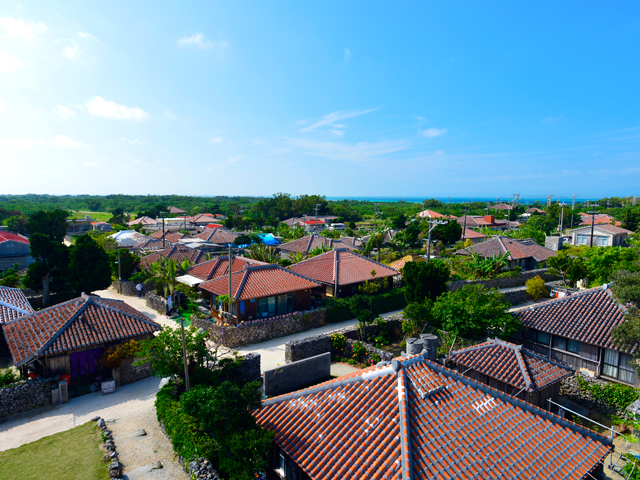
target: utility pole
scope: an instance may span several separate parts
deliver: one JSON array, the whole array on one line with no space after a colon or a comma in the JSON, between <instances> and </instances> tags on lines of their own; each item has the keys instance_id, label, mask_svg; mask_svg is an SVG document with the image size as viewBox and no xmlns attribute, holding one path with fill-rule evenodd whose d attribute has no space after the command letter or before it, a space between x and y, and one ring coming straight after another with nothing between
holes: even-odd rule
<instances>
[{"instance_id":1,"label":"utility pole","mask_svg":"<svg viewBox=\"0 0 640 480\"><path fill-rule=\"evenodd\" d=\"M120 258L121 260L120 253L120 249L118 246L118 277L120 282L121 280L121 263Z\"/></svg>"},{"instance_id":2,"label":"utility pole","mask_svg":"<svg viewBox=\"0 0 640 480\"><path fill-rule=\"evenodd\" d=\"M597 204L591 204L592 209L591 214L591 232L590 247L593 247L593 239L594 234L595 216L596 212L595 207L596 207L600 206Z\"/></svg>"},{"instance_id":3,"label":"utility pole","mask_svg":"<svg viewBox=\"0 0 640 480\"><path fill-rule=\"evenodd\" d=\"M377 215L378 213L378 205L376 202L374 205L374 232L376 228Z\"/></svg>"},{"instance_id":4,"label":"utility pole","mask_svg":"<svg viewBox=\"0 0 640 480\"><path fill-rule=\"evenodd\" d=\"M162 228L163 236L162 234L163 242L163 249L166 248L165 229L165 215L163 211L162 213Z\"/></svg>"},{"instance_id":5,"label":"utility pole","mask_svg":"<svg viewBox=\"0 0 640 480\"><path fill-rule=\"evenodd\" d=\"M187 393L190 388L189 383L189 379L187 359L186 350L186 342L184 328L184 317L180 317L182 341L183 355L183 359L185 375L185 386Z\"/></svg>"},{"instance_id":6,"label":"utility pole","mask_svg":"<svg viewBox=\"0 0 640 480\"><path fill-rule=\"evenodd\" d=\"M565 203L563 200L562 205L562 207L560 221L560 233L562 236L563 232L563 228L564 212Z\"/></svg>"},{"instance_id":7,"label":"utility pole","mask_svg":"<svg viewBox=\"0 0 640 480\"><path fill-rule=\"evenodd\" d=\"M320 204L316 204L315 209L315 232L317 236L318 220L318 211Z\"/></svg>"},{"instance_id":8,"label":"utility pole","mask_svg":"<svg viewBox=\"0 0 640 480\"><path fill-rule=\"evenodd\" d=\"M447 221L437 220L428 220L428 224L430 225L428 232L428 245L427 258L427 262L430 262L431 238L431 234L434 228L438 225L447 224L448 220Z\"/></svg>"},{"instance_id":9,"label":"utility pole","mask_svg":"<svg viewBox=\"0 0 640 480\"><path fill-rule=\"evenodd\" d=\"M231 321L232 291L232 247L230 242L229 246L228 261L228 283L229 291L228 316L229 322Z\"/></svg>"},{"instance_id":10,"label":"utility pole","mask_svg":"<svg viewBox=\"0 0 640 480\"><path fill-rule=\"evenodd\" d=\"M462 241L464 242L465 240L466 228L467 212L468 206L465 202L464 220L462 236Z\"/></svg>"}]
</instances>

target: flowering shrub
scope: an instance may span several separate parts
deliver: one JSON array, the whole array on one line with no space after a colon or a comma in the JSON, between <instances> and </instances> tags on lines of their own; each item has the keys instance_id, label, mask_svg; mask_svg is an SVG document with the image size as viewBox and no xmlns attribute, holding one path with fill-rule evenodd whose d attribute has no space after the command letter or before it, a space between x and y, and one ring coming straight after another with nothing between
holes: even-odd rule
<instances>
[{"instance_id":1,"label":"flowering shrub","mask_svg":"<svg viewBox=\"0 0 640 480\"><path fill-rule=\"evenodd\" d=\"M358 360L363 356L367 354L366 348L364 346L361 342L356 342L352 347L352 358L356 360Z\"/></svg>"},{"instance_id":2,"label":"flowering shrub","mask_svg":"<svg viewBox=\"0 0 640 480\"><path fill-rule=\"evenodd\" d=\"M337 333L332 335L331 336L330 338L333 349L337 351L338 352L342 352L345 346L346 340L345 336Z\"/></svg>"},{"instance_id":3,"label":"flowering shrub","mask_svg":"<svg viewBox=\"0 0 640 480\"><path fill-rule=\"evenodd\" d=\"M133 357L139 352L139 344L134 340L130 340L129 342L111 347L104 350L100 358L100 363L103 367L113 369L119 368L124 361Z\"/></svg>"}]
</instances>

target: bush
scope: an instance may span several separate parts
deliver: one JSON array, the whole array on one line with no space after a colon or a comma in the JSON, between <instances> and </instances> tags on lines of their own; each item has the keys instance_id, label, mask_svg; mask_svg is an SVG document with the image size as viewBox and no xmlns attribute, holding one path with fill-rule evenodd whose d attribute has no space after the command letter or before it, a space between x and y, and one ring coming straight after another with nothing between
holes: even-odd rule
<instances>
[{"instance_id":1,"label":"bush","mask_svg":"<svg viewBox=\"0 0 640 480\"><path fill-rule=\"evenodd\" d=\"M638 391L632 387L620 384L610 384L602 385L598 383L586 381L579 375L577 375L578 384L582 391L589 392L594 399L603 403L614 409L624 410L629 405L638 399Z\"/></svg>"},{"instance_id":2,"label":"bush","mask_svg":"<svg viewBox=\"0 0 640 480\"><path fill-rule=\"evenodd\" d=\"M19 374L11 368L8 368L4 370L0 370L0 388L5 387L12 384L20 381L21 379Z\"/></svg>"},{"instance_id":3,"label":"bush","mask_svg":"<svg viewBox=\"0 0 640 480\"><path fill-rule=\"evenodd\" d=\"M526 291L536 302L540 297L549 297L549 292L546 287L545 282L539 275L526 281Z\"/></svg>"},{"instance_id":4,"label":"bush","mask_svg":"<svg viewBox=\"0 0 640 480\"><path fill-rule=\"evenodd\" d=\"M407 304L405 298L405 288L397 288L385 293L366 297L370 300L371 311L380 313L384 313L403 309ZM325 323L335 323L357 318L351 307L351 299L354 297L346 297L344 298L329 298L324 301L324 308L326 309L325 318Z\"/></svg>"},{"instance_id":5,"label":"bush","mask_svg":"<svg viewBox=\"0 0 640 480\"><path fill-rule=\"evenodd\" d=\"M346 343L346 339L344 335L336 333L330 336L330 338L333 349L337 352L342 352L344 349Z\"/></svg>"},{"instance_id":6,"label":"bush","mask_svg":"<svg viewBox=\"0 0 640 480\"><path fill-rule=\"evenodd\" d=\"M100 364L104 367L112 369L116 369L120 367L123 362L127 359L133 358L139 352L139 345L135 340L131 340L128 342L111 347L104 350L100 358Z\"/></svg>"},{"instance_id":7,"label":"bush","mask_svg":"<svg viewBox=\"0 0 640 480\"><path fill-rule=\"evenodd\" d=\"M367 354L367 350L361 342L357 342L353 344L352 349L352 358L357 361L358 361L364 356Z\"/></svg>"}]
</instances>

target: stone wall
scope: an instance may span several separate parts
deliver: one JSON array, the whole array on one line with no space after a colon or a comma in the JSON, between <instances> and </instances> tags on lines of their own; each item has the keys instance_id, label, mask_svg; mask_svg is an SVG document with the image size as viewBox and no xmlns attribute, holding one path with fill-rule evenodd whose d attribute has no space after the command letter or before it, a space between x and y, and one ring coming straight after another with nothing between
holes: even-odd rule
<instances>
[{"instance_id":1,"label":"stone wall","mask_svg":"<svg viewBox=\"0 0 640 480\"><path fill-rule=\"evenodd\" d=\"M242 355L242 360L238 370L238 381L244 383L259 380L261 376L261 358L260 354L254 353L250 353Z\"/></svg>"},{"instance_id":2,"label":"stone wall","mask_svg":"<svg viewBox=\"0 0 640 480\"><path fill-rule=\"evenodd\" d=\"M318 309L269 318L267 319L244 322L236 326L222 326L210 320L200 319L192 319L192 325L209 331L213 341L230 348L236 348L246 345L258 343L319 327L324 325L325 309Z\"/></svg>"},{"instance_id":3,"label":"stone wall","mask_svg":"<svg viewBox=\"0 0 640 480\"><path fill-rule=\"evenodd\" d=\"M350 340L354 341L358 339L357 325L334 331L326 334L316 335L285 343L285 362L289 363L332 351L332 349L330 337L334 334L343 334L347 339L347 343L351 346ZM382 319L385 323L388 330L396 330L401 328L402 314L394 314ZM368 327L366 332L367 336L376 335L379 333L379 327L375 324ZM372 346L371 348L377 350L369 353L377 353L384 357L380 352L384 352Z\"/></svg>"},{"instance_id":4,"label":"stone wall","mask_svg":"<svg viewBox=\"0 0 640 480\"><path fill-rule=\"evenodd\" d=\"M122 280L116 282L112 285L117 291L124 295L131 296L137 296L138 292L136 288L137 283L130 281L126 280ZM147 293L155 293L155 285L150 283L143 283L142 295L146 296Z\"/></svg>"},{"instance_id":5,"label":"stone wall","mask_svg":"<svg viewBox=\"0 0 640 480\"><path fill-rule=\"evenodd\" d=\"M166 312L166 306L167 304L166 299L152 292L150 292L145 294L146 307L147 306L160 313L165 314Z\"/></svg>"},{"instance_id":6,"label":"stone wall","mask_svg":"<svg viewBox=\"0 0 640 480\"><path fill-rule=\"evenodd\" d=\"M59 378L49 378L47 379L35 379L5 387L0 389L0 419L37 408L52 404L52 390L58 387Z\"/></svg>"},{"instance_id":7,"label":"stone wall","mask_svg":"<svg viewBox=\"0 0 640 480\"><path fill-rule=\"evenodd\" d=\"M561 280L561 277L549 274L547 268L525 271L518 276L480 280L462 280L449 282L448 287L449 291L453 291L458 290L467 285L475 285L480 284L485 286L485 288L495 288L499 289L506 288L510 288L524 286L529 279L539 276L546 282L558 280Z\"/></svg>"},{"instance_id":8,"label":"stone wall","mask_svg":"<svg viewBox=\"0 0 640 480\"><path fill-rule=\"evenodd\" d=\"M625 418L627 412L623 409L618 409L596 399L587 391L582 390L579 385L577 376L579 376L586 381L596 383L604 386L610 383L600 379L579 373L576 373L576 375L566 378L561 382L560 391L560 396L566 397L579 405L592 411L595 411L607 415L615 415L621 418Z\"/></svg>"},{"instance_id":9,"label":"stone wall","mask_svg":"<svg viewBox=\"0 0 640 480\"><path fill-rule=\"evenodd\" d=\"M116 381L116 387L118 387L138 381L151 376L151 363L148 363L137 366L133 364L140 359L134 357L129 359L124 360L119 368L112 371L114 380Z\"/></svg>"}]
</instances>

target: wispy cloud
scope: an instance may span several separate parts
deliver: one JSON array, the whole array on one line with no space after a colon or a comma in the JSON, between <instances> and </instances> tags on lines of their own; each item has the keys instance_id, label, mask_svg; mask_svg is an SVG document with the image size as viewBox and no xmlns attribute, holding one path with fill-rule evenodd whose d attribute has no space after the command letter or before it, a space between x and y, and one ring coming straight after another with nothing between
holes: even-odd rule
<instances>
[{"instance_id":1,"label":"wispy cloud","mask_svg":"<svg viewBox=\"0 0 640 480\"><path fill-rule=\"evenodd\" d=\"M11 73L21 68L23 65L22 61L13 57L3 50L0 50L0 74L6 74Z\"/></svg>"},{"instance_id":2,"label":"wispy cloud","mask_svg":"<svg viewBox=\"0 0 640 480\"><path fill-rule=\"evenodd\" d=\"M197 33L189 37L185 36L178 40L177 43L180 46L194 46L201 49L215 49L213 48L223 49L228 47L228 43L223 40L217 41L213 41L206 39L202 33Z\"/></svg>"},{"instance_id":3,"label":"wispy cloud","mask_svg":"<svg viewBox=\"0 0 640 480\"><path fill-rule=\"evenodd\" d=\"M418 130L418 135L429 138L433 138L436 137L443 135L447 132L447 129L430 128L428 129L422 130Z\"/></svg>"},{"instance_id":4,"label":"wispy cloud","mask_svg":"<svg viewBox=\"0 0 640 480\"><path fill-rule=\"evenodd\" d=\"M330 130L330 133L332 133L338 137L340 138L344 137L345 133L344 131L340 130Z\"/></svg>"},{"instance_id":5,"label":"wispy cloud","mask_svg":"<svg viewBox=\"0 0 640 480\"><path fill-rule=\"evenodd\" d=\"M100 165L100 164L96 162L88 161L84 161L86 162L82 162L82 165L93 168L101 166Z\"/></svg>"},{"instance_id":6,"label":"wispy cloud","mask_svg":"<svg viewBox=\"0 0 640 480\"><path fill-rule=\"evenodd\" d=\"M70 109L69 108L62 105L57 105L56 109L54 109L54 112L60 117L64 119L67 119L76 116L74 112Z\"/></svg>"},{"instance_id":7,"label":"wispy cloud","mask_svg":"<svg viewBox=\"0 0 640 480\"><path fill-rule=\"evenodd\" d=\"M65 135L57 135L54 140L53 142L56 146L63 147L76 148L82 146L82 142L72 140L71 138Z\"/></svg>"},{"instance_id":8,"label":"wispy cloud","mask_svg":"<svg viewBox=\"0 0 640 480\"><path fill-rule=\"evenodd\" d=\"M556 117L548 117L544 119L543 118L543 123L554 123L559 121L563 119L564 117L564 115L560 115Z\"/></svg>"},{"instance_id":9,"label":"wispy cloud","mask_svg":"<svg viewBox=\"0 0 640 480\"><path fill-rule=\"evenodd\" d=\"M308 155L340 160L363 161L404 150L409 147L406 141L402 140L395 141L367 142L362 142L354 144L350 144L339 142L318 141L285 137L285 140L288 145L295 148Z\"/></svg>"},{"instance_id":10,"label":"wispy cloud","mask_svg":"<svg viewBox=\"0 0 640 480\"><path fill-rule=\"evenodd\" d=\"M83 32L79 31L78 33L78 37L85 39L90 39L96 41L97 41L97 38L91 34L87 32Z\"/></svg>"},{"instance_id":11,"label":"wispy cloud","mask_svg":"<svg viewBox=\"0 0 640 480\"><path fill-rule=\"evenodd\" d=\"M232 165L239 161L242 157L241 155L227 155L226 158L226 163L230 165Z\"/></svg>"},{"instance_id":12,"label":"wispy cloud","mask_svg":"<svg viewBox=\"0 0 640 480\"><path fill-rule=\"evenodd\" d=\"M369 113L377 110L382 107L377 107L375 108L366 110L352 111L348 112L344 111L337 111L324 116L322 119L311 125L301 130L301 132L306 132L314 130L322 126L327 125L333 124L340 121Z\"/></svg>"},{"instance_id":13,"label":"wispy cloud","mask_svg":"<svg viewBox=\"0 0 640 480\"><path fill-rule=\"evenodd\" d=\"M221 137L212 137L209 141L209 143L214 144L221 143L225 140Z\"/></svg>"},{"instance_id":14,"label":"wispy cloud","mask_svg":"<svg viewBox=\"0 0 640 480\"><path fill-rule=\"evenodd\" d=\"M350 59L351 55L351 53L350 49L346 48L344 48L344 63L348 63Z\"/></svg>"},{"instance_id":15,"label":"wispy cloud","mask_svg":"<svg viewBox=\"0 0 640 480\"><path fill-rule=\"evenodd\" d=\"M148 116L148 113L137 107L129 107L117 104L115 102L104 100L102 97L96 96L88 101L86 105L90 113L95 116L100 116L108 118L124 119L125 120L131 119L139 121L145 120Z\"/></svg>"},{"instance_id":16,"label":"wispy cloud","mask_svg":"<svg viewBox=\"0 0 640 480\"><path fill-rule=\"evenodd\" d=\"M68 41L71 43L70 44L64 47L63 52L65 56L71 60L77 60L79 56L80 52L80 49L77 43L73 41Z\"/></svg>"},{"instance_id":17,"label":"wispy cloud","mask_svg":"<svg viewBox=\"0 0 640 480\"><path fill-rule=\"evenodd\" d=\"M144 141L141 140L136 138L136 139L121 138L118 142L122 144L144 144Z\"/></svg>"},{"instance_id":18,"label":"wispy cloud","mask_svg":"<svg viewBox=\"0 0 640 480\"><path fill-rule=\"evenodd\" d=\"M48 30L45 24L41 22L37 23L32 21L26 22L22 20L15 19L12 17L0 17L0 27L4 29L5 32L3 36L5 38L17 38L29 41L37 38L38 34L47 32Z\"/></svg>"}]
</instances>

